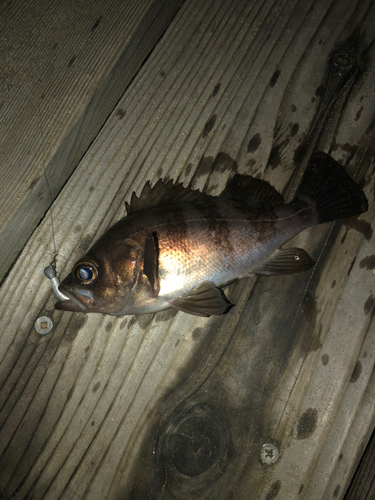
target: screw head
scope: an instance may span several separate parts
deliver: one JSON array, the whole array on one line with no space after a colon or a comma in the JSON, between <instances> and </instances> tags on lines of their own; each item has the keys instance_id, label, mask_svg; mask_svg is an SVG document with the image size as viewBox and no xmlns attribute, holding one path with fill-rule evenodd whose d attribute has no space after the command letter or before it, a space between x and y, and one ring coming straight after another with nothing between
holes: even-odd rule
<instances>
[{"instance_id":1,"label":"screw head","mask_svg":"<svg viewBox=\"0 0 375 500\"><path fill-rule=\"evenodd\" d=\"M269 465L274 463L278 460L279 456L279 452L278 448L274 445L269 443L267 443L262 446L260 453L260 457L263 463Z\"/></svg>"},{"instance_id":2,"label":"screw head","mask_svg":"<svg viewBox=\"0 0 375 500\"><path fill-rule=\"evenodd\" d=\"M52 329L53 327L53 323L51 319L49 317L43 316L44 317L39 317L35 322L34 327L37 332L41 335L45 335L49 333Z\"/></svg>"}]
</instances>

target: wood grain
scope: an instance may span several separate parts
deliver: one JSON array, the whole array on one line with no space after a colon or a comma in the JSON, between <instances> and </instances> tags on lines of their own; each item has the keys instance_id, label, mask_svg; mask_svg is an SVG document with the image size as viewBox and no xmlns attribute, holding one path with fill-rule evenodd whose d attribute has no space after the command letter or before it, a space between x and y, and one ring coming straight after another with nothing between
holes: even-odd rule
<instances>
[{"instance_id":1,"label":"wood grain","mask_svg":"<svg viewBox=\"0 0 375 500\"><path fill-rule=\"evenodd\" d=\"M186 1L53 204L59 273L63 278L76 260L108 226L125 214L124 202L147 181L173 177L214 194L219 192L237 163L240 172L263 177L290 199L304 168L306 154L314 147L323 148L345 164L350 175L363 185L371 207L364 216L306 230L291 243L307 250L317 262L313 270L302 275L244 280L228 288L228 297L236 305L226 316L206 319L169 311L149 315L119 318L54 311L55 300L43 272L53 253L50 218L46 217L34 232L0 290L0 487L4 497L56 499L233 498L295 499L342 498L373 422L374 362L373 292L374 144L373 49L375 11L372 2L304 1ZM54 332L42 338L33 328L34 320L45 314L53 319ZM276 445L281 455L273 466L260 461L260 450L265 443ZM341 49L353 66L337 75L331 56Z\"/></svg>"},{"instance_id":2,"label":"wood grain","mask_svg":"<svg viewBox=\"0 0 375 500\"><path fill-rule=\"evenodd\" d=\"M57 9L51 2L39 0L30 4L26 1L6 3L2 6L2 29L0 39L0 50L4 56L0 64L0 109L0 148L2 153L0 195L0 282L51 204L51 195L54 199L94 139L129 84L181 5L182 0L158 1L151 0L122 2L118 0L108 2L92 1L63 2ZM44 169L48 178L50 191L45 178Z\"/></svg>"}]
</instances>

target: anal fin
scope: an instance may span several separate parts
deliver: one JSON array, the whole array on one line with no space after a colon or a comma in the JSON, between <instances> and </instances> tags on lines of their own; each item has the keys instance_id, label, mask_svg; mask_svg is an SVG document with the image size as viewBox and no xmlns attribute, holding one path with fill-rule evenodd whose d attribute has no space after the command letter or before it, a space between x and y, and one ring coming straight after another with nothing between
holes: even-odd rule
<instances>
[{"instance_id":1,"label":"anal fin","mask_svg":"<svg viewBox=\"0 0 375 500\"><path fill-rule=\"evenodd\" d=\"M203 316L220 315L226 313L233 306L227 299L223 291L215 286L212 282L204 282L198 286L179 298L171 301L171 305L175 308L183 312L199 316Z\"/></svg>"},{"instance_id":2,"label":"anal fin","mask_svg":"<svg viewBox=\"0 0 375 500\"><path fill-rule=\"evenodd\" d=\"M309 269L316 263L303 249L297 248L288 248L286 249L279 249L274 252L267 262L256 268L251 271L255 275L278 275L299 273Z\"/></svg>"}]
</instances>

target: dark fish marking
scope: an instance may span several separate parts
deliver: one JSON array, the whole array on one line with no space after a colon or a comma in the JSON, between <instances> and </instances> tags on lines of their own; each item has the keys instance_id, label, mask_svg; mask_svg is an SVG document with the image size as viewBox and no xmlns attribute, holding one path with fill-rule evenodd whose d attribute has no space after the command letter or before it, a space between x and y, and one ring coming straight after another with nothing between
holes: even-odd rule
<instances>
[{"instance_id":1,"label":"dark fish marking","mask_svg":"<svg viewBox=\"0 0 375 500\"><path fill-rule=\"evenodd\" d=\"M95 22L92 27L91 30L91 32L95 31L97 27L98 27L101 22L103 18L102 14Z\"/></svg>"},{"instance_id":2,"label":"dark fish marking","mask_svg":"<svg viewBox=\"0 0 375 500\"><path fill-rule=\"evenodd\" d=\"M220 198L233 200L245 203L250 207L265 210L267 211L284 204L284 200L281 194L267 182L263 180L248 176L244 176L240 174L235 174L227 183L225 188L219 196Z\"/></svg>"},{"instance_id":3,"label":"dark fish marking","mask_svg":"<svg viewBox=\"0 0 375 500\"><path fill-rule=\"evenodd\" d=\"M159 293L160 287L158 271L159 263L159 248L157 232L155 231L146 236L144 256L144 267L143 271L148 279L155 296Z\"/></svg>"},{"instance_id":4,"label":"dark fish marking","mask_svg":"<svg viewBox=\"0 0 375 500\"><path fill-rule=\"evenodd\" d=\"M274 87L276 84L278 80L281 73L281 70L279 69L277 70L276 70L271 78L270 83L270 87Z\"/></svg>"},{"instance_id":5,"label":"dark fish marking","mask_svg":"<svg viewBox=\"0 0 375 500\"><path fill-rule=\"evenodd\" d=\"M314 432L316 428L317 424L318 417L318 413L317 409L313 408L308 408L300 417L298 421L297 428L297 440L305 439L309 438Z\"/></svg>"},{"instance_id":6,"label":"dark fish marking","mask_svg":"<svg viewBox=\"0 0 375 500\"><path fill-rule=\"evenodd\" d=\"M292 113L296 112L297 108L295 104L292 104L290 107L290 109Z\"/></svg>"},{"instance_id":7,"label":"dark fish marking","mask_svg":"<svg viewBox=\"0 0 375 500\"><path fill-rule=\"evenodd\" d=\"M326 87L324 85L320 85L319 88L318 86L315 92L315 96L319 97L324 95L326 90Z\"/></svg>"},{"instance_id":8,"label":"dark fish marking","mask_svg":"<svg viewBox=\"0 0 375 500\"><path fill-rule=\"evenodd\" d=\"M215 97L218 93L221 87L221 83L218 83L214 88L212 95L212 97Z\"/></svg>"},{"instance_id":9,"label":"dark fish marking","mask_svg":"<svg viewBox=\"0 0 375 500\"><path fill-rule=\"evenodd\" d=\"M254 134L252 138L250 140L247 147L247 152L250 153L254 153L259 147L262 141L260 134L261 133L256 133L258 134Z\"/></svg>"},{"instance_id":10,"label":"dark fish marking","mask_svg":"<svg viewBox=\"0 0 375 500\"><path fill-rule=\"evenodd\" d=\"M71 67L75 61L76 60L76 56L73 56L68 63L68 67Z\"/></svg>"},{"instance_id":11,"label":"dark fish marking","mask_svg":"<svg viewBox=\"0 0 375 500\"><path fill-rule=\"evenodd\" d=\"M212 130L213 129L216 122L217 116L218 115L214 114L205 125L202 135L203 140Z\"/></svg>"},{"instance_id":12,"label":"dark fish marking","mask_svg":"<svg viewBox=\"0 0 375 500\"><path fill-rule=\"evenodd\" d=\"M163 78L165 77L165 73L162 69L159 74L160 77Z\"/></svg>"},{"instance_id":13,"label":"dark fish marking","mask_svg":"<svg viewBox=\"0 0 375 500\"><path fill-rule=\"evenodd\" d=\"M101 384L99 380L93 387L92 392L94 395L100 387Z\"/></svg>"}]
</instances>

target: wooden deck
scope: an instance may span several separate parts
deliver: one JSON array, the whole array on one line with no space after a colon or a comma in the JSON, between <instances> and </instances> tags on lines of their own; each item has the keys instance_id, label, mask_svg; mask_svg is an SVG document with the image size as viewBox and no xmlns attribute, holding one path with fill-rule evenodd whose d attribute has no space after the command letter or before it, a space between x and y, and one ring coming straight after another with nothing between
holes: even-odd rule
<instances>
[{"instance_id":1,"label":"wooden deck","mask_svg":"<svg viewBox=\"0 0 375 500\"><path fill-rule=\"evenodd\" d=\"M64 499L199 499L312 500L343 499L373 430L375 419L374 225L375 213L375 98L375 4L370 0L233 0L66 2L61 4L39 1L2 4L0 42L4 56L0 76L1 183L0 188L0 395L0 499ZM312 151L318 149L331 153L363 187L369 201L369 211L362 216L306 230L292 241L318 261L313 269L303 274L244 280L228 288L228 298L237 305L224 317L199 318L169 310L151 315L116 318L98 314L84 315L54 310L55 298L43 273L54 253L50 212L43 216L50 204L44 169L49 179L54 200L52 206L59 277L64 278L72 265L111 224L125 215L125 202L147 182L169 177L214 194L220 192L233 169L267 180L290 200ZM34 330L35 319L44 316L53 319L53 331L43 337ZM349 499L372 498L362 493Z\"/></svg>"}]
</instances>

